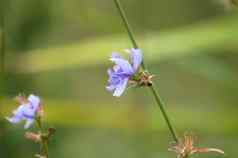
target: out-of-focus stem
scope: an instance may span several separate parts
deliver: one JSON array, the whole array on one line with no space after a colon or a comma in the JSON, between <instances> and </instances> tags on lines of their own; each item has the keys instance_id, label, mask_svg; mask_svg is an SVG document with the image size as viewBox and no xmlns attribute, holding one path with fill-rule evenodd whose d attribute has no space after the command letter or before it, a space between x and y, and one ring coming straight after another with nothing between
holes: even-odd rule
<instances>
[{"instance_id":1,"label":"out-of-focus stem","mask_svg":"<svg viewBox=\"0 0 238 158\"><path fill-rule=\"evenodd\" d=\"M1 25L0 27L1 31L1 40L0 38L1 44L1 51L0 60L1 66L0 64L1 70L1 75L3 75L5 70L5 22L4 15L3 11L1 15L0 19L1 17L1 23L0 21Z\"/></svg>"},{"instance_id":2,"label":"out-of-focus stem","mask_svg":"<svg viewBox=\"0 0 238 158\"><path fill-rule=\"evenodd\" d=\"M166 111L164 107L166 107L165 106L159 94L156 90L155 86L153 84L150 88L158 106L159 107L166 122L173 138L175 142L178 142L178 139L175 131L168 116ZM114 0L116 6L118 10L123 21L125 27L127 31L129 37L132 43L134 48L139 48L139 47L135 39L131 28L127 19L126 15L120 2L120 0ZM146 69L146 67L143 61L142 63L142 67L145 71Z\"/></svg>"},{"instance_id":3,"label":"out-of-focus stem","mask_svg":"<svg viewBox=\"0 0 238 158\"><path fill-rule=\"evenodd\" d=\"M42 138L41 146L42 146L44 156L46 157L44 158L49 158L48 149L48 138ZM39 130L42 135L43 131L42 122L40 117L38 117L35 119L39 129Z\"/></svg>"}]
</instances>

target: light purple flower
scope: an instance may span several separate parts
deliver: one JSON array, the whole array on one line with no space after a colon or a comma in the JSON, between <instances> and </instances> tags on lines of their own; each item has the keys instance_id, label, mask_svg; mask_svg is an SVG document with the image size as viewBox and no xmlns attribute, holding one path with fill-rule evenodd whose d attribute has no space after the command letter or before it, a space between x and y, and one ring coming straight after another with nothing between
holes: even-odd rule
<instances>
[{"instance_id":1,"label":"light purple flower","mask_svg":"<svg viewBox=\"0 0 238 158\"><path fill-rule=\"evenodd\" d=\"M141 49L135 49L133 48L129 50L130 58L130 63L129 61L124 59L120 56L117 53L113 52L111 57L110 60L115 63L114 67L108 69L108 76L109 74L108 84L106 87L107 90L111 92L113 92L113 96L120 97L125 90L127 86L127 84L130 78L136 73L140 66L142 61L142 54L140 50Z\"/></svg>"},{"instance_id":2,"label":"light purple flower","mask_svg":"<svg viewBox=\"0 0 238 158\"><path fill-rule=\"evenodd\" d=\"M6 118L9 122L14 124L18 123L22 121L26 121L25 122L24 128L26 129L30 127L34 121L35 117L35 116L37 112L40 108L40 98L37 96L30 94L26 101L22 101L18 108L17 109L13 111L13 116L11 117L6 117Z\"/></svg>"}]
</instances>

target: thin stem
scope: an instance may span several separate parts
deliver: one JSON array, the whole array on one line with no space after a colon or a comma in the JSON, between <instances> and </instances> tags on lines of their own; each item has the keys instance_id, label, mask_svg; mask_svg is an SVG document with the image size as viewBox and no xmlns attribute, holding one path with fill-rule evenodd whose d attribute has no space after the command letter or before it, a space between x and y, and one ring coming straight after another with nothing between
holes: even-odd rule
<instances>
[{"instance_id":1,"label":"thin stem","mask_svg":"<svg viewBox=\"0 0 238 158\"><path fill-rule=\"evenodd\" d=\"M138 46L134 37L134 35L128 21L126 17L125 11L123 9L119 0L114 0L115 3L117 8L118 8L119 12L124 24L126 29L127 29L127 32L132 42L134 48L138 48Z\"/></svg>"},{"instance_id":2,"label":"thin stem","mask_svg":"<svg viewBox=\"0 0 238 158\"><path fill-rule=\"evenodd\" d=\"M154 85L153 84L150 88L156 100L157 104L159 107L168 126L169 129L175 142L178 142L178 139L175 131L166 112L164 107L165 107L163 102L159 94L156 90Z\"/></svg>"},{"instance_id":3,"label":"thin stem","mask_svg":"<svg viewBox=\"0 0 238 158\"><path fill-rule=\"evenodd\" d=\"M48 152L48 140L43 140L43 143L44 153L46 157L47 158L49 157Z\"/></svg>"},{"instance_id":4,"label":"thin stem","mask_svg":"<svg viewBox=\"0 0 238 158\"><path fill-rule=\"evenodd\" d=\"M153 84L150 89L151 89L152 92L157 104L160 109L165 120L167 124L173 138L175 142L178 142L178 139L175 131L171 123L166 111L164 107L164 104L159 94L156 90ZM120 0L114 0L114 1L122 19L126 29L129 37L132 43L134 48L139 48L139 47L134 37L132 30L126 17L125 11L124 11L120 2ZM144 62L142 62L142 67L145 71L146 69Z\"/></svg>"},{"instance_id":5,"label":"thin stem","mask_svg":"<svg viewBox=\"0 0 238 158\"><path fill-rule=\"evenodd\" d=\"M4 24L5 20L4 17L4 13L3 11L0 18L1 18L0 24L1 22L0 30L1 28L1 40L0 38L1 44L1 48L0 52L1 50L0 63L1 63L0 67L2 75L4 74L5 68L5 22Z\"/></svg>"},{"instance_id":6,"label":"thin stem","mask_svg":"<svg viewBox=\"0 0 238 158\"><path fill-rule=\"evenodd\" d=\"M41 145L43 149L44 155L46 158L49 158L48 149L48 137L47 139L43 138L42 139ZM36 120L40 133L42 134L43 132L42 122L40 117L37 117Z\"/></svg>"},{"instance_id":7,"label":"thin stem","mask_svg":"<svg viewBox=\"0 0 238 158\"><path fill-rule=\"evenodd\" d=\"M128 21L124 10L120 2L120 0L114 0L116 6L119 12L120 16L122 19L124 25L127 31L129 37L131 41L134 48L138 48L138 45L134 37L134 35L132 31L131 27ZM145 65L143 61L142 62L142 68L145 69Z\"/></svg>"}]
</instances>

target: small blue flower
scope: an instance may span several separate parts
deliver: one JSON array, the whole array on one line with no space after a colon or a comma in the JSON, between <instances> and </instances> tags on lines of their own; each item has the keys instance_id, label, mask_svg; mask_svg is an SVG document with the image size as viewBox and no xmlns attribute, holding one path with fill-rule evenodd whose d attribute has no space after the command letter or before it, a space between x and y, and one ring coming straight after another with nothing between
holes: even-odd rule
<instances>
[{"instance_id":1,"label":"small blue flower","mask_svg":"<svg viewBox=\"0 0 238 158\"><path fill-rule=\"evenodd\" d=\"M130 58L130 63L129 61L124 59L116 53L114 52L111 57L110 60L115 63L114 67L108 69L108 76L109 74L108 84L106 87L107 90L111 92L113 92L113 96L120 97L125 90L127 86L127 84L130 79L138 70L141 64L142 60L142 54L140 50L141 49L135 49L133 48L129 50Z\"/></svg>"},{"instance_id":2,"label":"small blue flower","mask_svg":"<svg viewBox=\"0 0 238 158\"><path fill-rule=\"evenodd\" d=\"M13 112L13 116L11 117L6 117L6 118L9 122L14 124L18 123L22 121L24 121L26 122L24 126L25 129L29 128L32 124L34 122L35 116L37 112L41 107L40 106L40 99L39 97L34 95L30 95L26 100L23 96L19 96L16 98L19 103L20 103L19 107L15 110Z\"/></svg>"}]
</instances>

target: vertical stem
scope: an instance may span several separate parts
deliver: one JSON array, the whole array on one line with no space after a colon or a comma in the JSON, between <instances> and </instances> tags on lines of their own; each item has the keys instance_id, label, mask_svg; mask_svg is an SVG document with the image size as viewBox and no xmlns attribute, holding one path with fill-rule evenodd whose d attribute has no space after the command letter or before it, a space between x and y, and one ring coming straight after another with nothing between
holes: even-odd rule
<instances>
[{"instance_id":1,"label":"vertical stem","mask_svg":"<svg viewBox=\"0 0 238 158\"><path fill-rule=\"evenodd\" d=\"M0 27L1 31L1 40L0 38L1 44L1 48L0 52L1 50L0 60L1 66L0 64L2 76L4 74L5 68L5 23L4 23L5 21L4 16L4 12L2 11L1 15L0 19L1 17L1 23L0 21L1 25Z\"/></svg>"},{"instance_id":2,"label":"vertical stem","mask_svg":"<svg viewBox=\"0 0 238 158\"><path fill-rule=\"evenodd\" d=\"M168 127L175 142L178 142L178 139L175 131L171 123L166 111L164 107L164 104L159 94L156 90L153 84L150 89L151 89L152 92L157 104L160 109ZM132 43L134 48L139 48L139 47L134 37L132 30L126 17L125 11L124 11L120 2L120 0L114 0L116 6L119 12L124 24L127 31L129 37ZM144 62L142 62L142 67L145 71L146 69Z\"/></svg>"},{"instance_id":3,"label":"vertical stem","mask_svg":"<svg viewBox=\"0 0 238 158\"><path fill-rule=\"evenodd\" d=\"M4 29L4 12L3 7L4 3L2 1L0 8L1 9L0 16L0 94L3 95L4 93L4 92L5 87L4 89L5 84L4 86L5 76L5 60L4 62L5 58L5 46ZM1 112L2 112L0 108L0 114L1 116ZM2 127L1 130L4 130ZM0 105L1 103L2 103L1 101ZM1 109L1 105L0 106Z\"/></svg>"},{"instance_id":4,"label":"vertical stem","mask_svg":"<svg viewBox=\"0 0 238 158\"><path fill-rule=\"evenodd\" d=\"M49 158L48 149L48 139L42 138L42 143L41 141L42 145L41 143L43 149L44 155L46 158ZM38 117L35 119L36 121L40 132L42 135L43 131L42 122L40 117Z\"/></svg>"},{"instance_id":5,"label":"vertical stem","mask_svg":"<svg viewBox=\"0 0 238 158\"><path fill-rule=\"evenodd\" d=\"M43 142L44 153L46 157L47 158L49 157L48 152L48 140L43 140L42 144Z\"/></svg>"}]
</instances>

